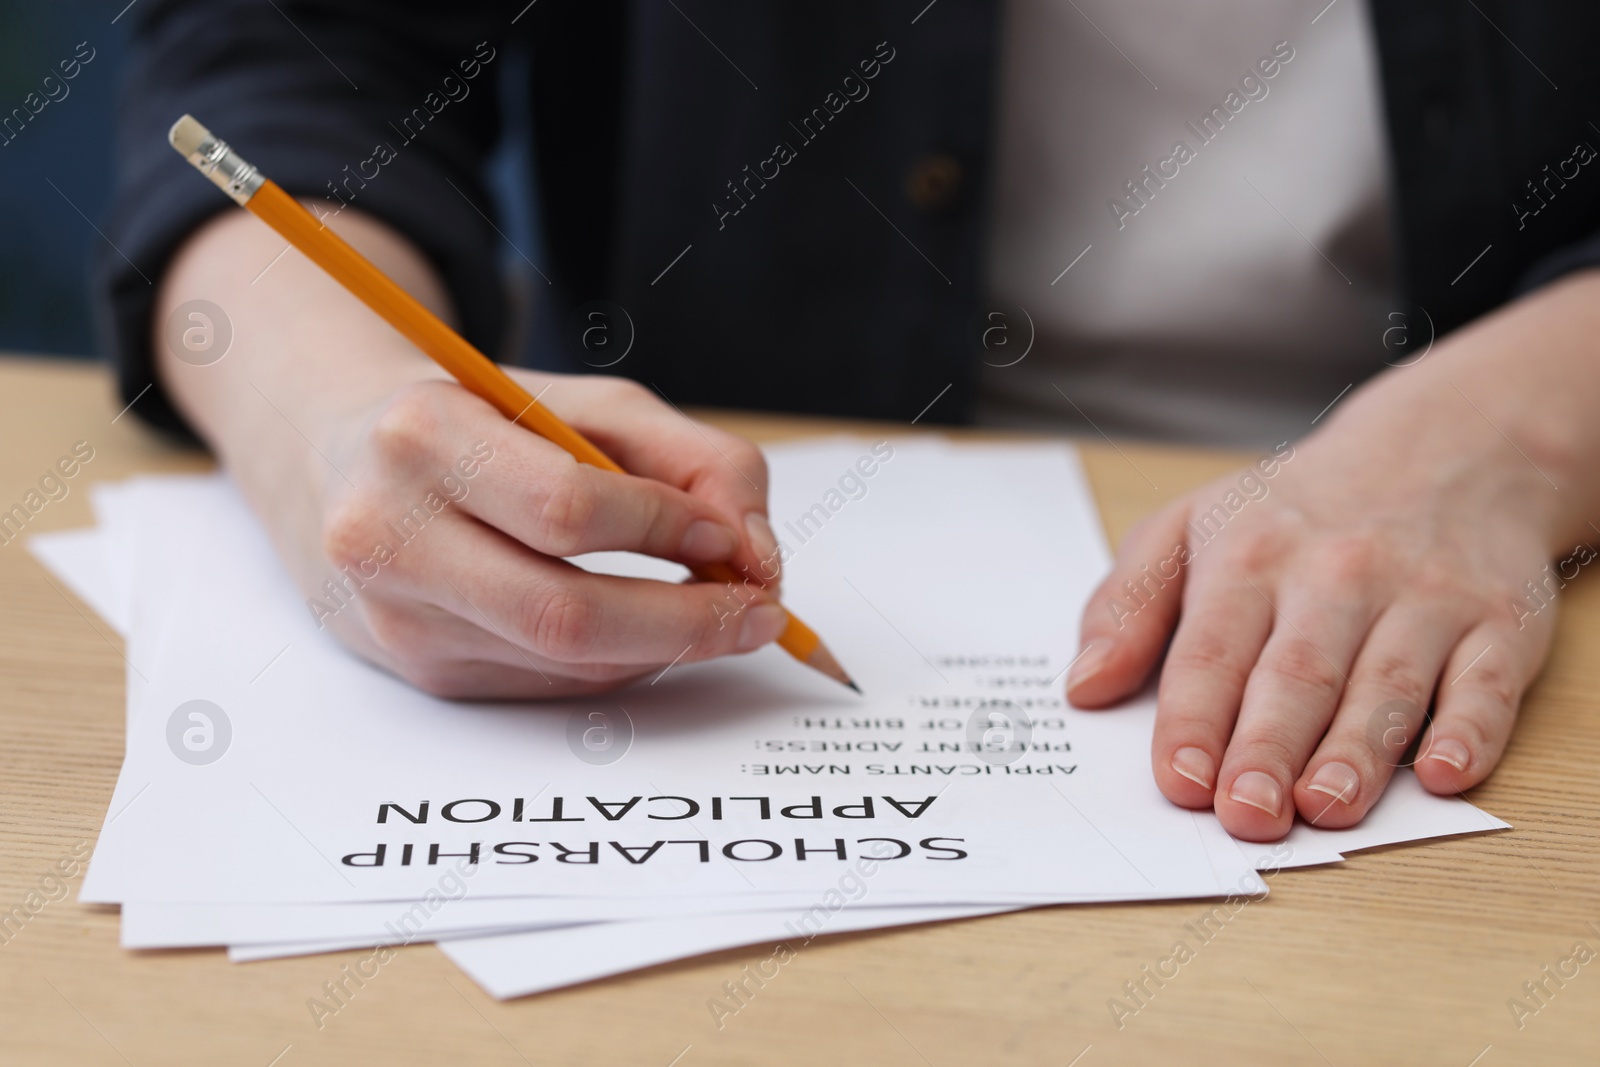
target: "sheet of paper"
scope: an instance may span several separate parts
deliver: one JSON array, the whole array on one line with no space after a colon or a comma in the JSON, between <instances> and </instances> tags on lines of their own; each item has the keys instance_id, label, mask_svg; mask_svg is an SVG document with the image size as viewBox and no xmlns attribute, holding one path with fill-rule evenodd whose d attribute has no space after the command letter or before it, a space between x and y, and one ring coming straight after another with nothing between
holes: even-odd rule
<instances>
[{"instance_id":1,"label":"sheet of paper","mask_svg":"<svg viewBox=\"0 0 1600 1067\"><path fill-rule=\"evenodd\" d=\"M803 909L772 909L759 914L731 913L616 923L577 924L516 931L450 933L424 926L414 936L393 926L379 943L437 941L443 944L472 939L464 954L478 963L484 986L504 991L496 995L512 996L561 986L770 937L784 937L797 946L825 933L967 918L1009 909L986 905L876 906L840 892L811 903ZM351 939L235 945L229 948L230 957L235 963L369 947L373 940ZM1207 850L1220 858L1234 850L1257 859L1266 871L1296 864L1282 861L1300 859L1291 845L1257 846L1232 841L1224 835L1207 835ZM1233 895L1259 898L1268 892L1268 882L1259 878L1239 887ZM618 937L615 926L627 927L626 936ZM865 898L865 884L853 888ZM477 978L478 969L466 968Z\"/></svg>"},{"instance_id":2,"label":"sheet of paper","mask_svg":"<svg viewBox=\"0 0 1600 1067\"><path fill-rule=\"evenodd\" d=\"M1359 825L1339 830L1314 827L1302 821L1296 823L1284 840L1299 853L1320 849L1336 849L1344 853L1415 840L1420 837L1443 837L1510 828L1510 824L1457 797L1443 797L1427 792L1410 767L1397 770L1384 794Z\"/></svg>"},{"instance_id":3,"label":"sheet of paper","mask_svg":"<svg viewBox=\"0 0 1600 1067\"><path fill-rule=\"evenodd\" d=\"M99 527L37 534L26 541L29 552L88 606L117 634L124 635L128 632L127 604L119 602L112 575L107 565L105 535Z\"/></svg>"},{"instance_id":4,"label":"sheet of paper","mask_svg":"<svg viewBox=\"0 0 1600 1067\"><path fill-rule=\"evenodd\" d=\"M531 930L449 935L424 929L414 937L388 937L382 943L437 940L443 945L472 939L464 951L482 970L481 983L503 997L538 991L773 937L787 938L797 947L822 934L966 918L1014 909L991 905L877 906L865 901L869 886L859 880L798 909L774 909L760 913L728 913L639 921L580 924ZM230 959L240 962L368 947L371 941L349 940L239 945L230 948ZM1222 834L1206 833L1207 852L1219 866L1230 866L1235 852L1249 857L1257 846L1244 846ZM1268 883L1260 877L1248 879L1231 894L1259 898L1268 893ZM1278 846L1270 858L1275 861L1293 853L1292 848ZM479 970L465 967L477 979ZM627 928L620 936L615 927Z\"/></svg>"},{"instance_id":5,"label":"sheet of paper","mask_svg":"<svg viewBox=\"0 0 1600 1067\"><path fill-rule=\"evenodd\" d=\"M98 483L91 489L99 526L37 535L29 540L29 550L62 582L98 613L102 620L118 634L126 635L129 628L141 500L149 495L139 490L154 487L163 492L212 491L226 482L220 477L171 476L138 478L119 483ZM1510 825L1453 798L1438 798L1422 790L1409 770L1402 768L1381 805L1360 826L1347 831L1330 831L1299 822L1288 839L1298 846L1296 856L1285 865L1331 862L1326 846L1334 842L1349 851L1429 837L1504 828Z\"/></svg>"},{"instance_id":6,"label":"sheet of paper","mask_svg":"<svg viewBox=\"0 0 1600 1067\"><path fill-rule=\"evenodd\" d=\"M731 916L711 916L668 921L622 922L439 942L440 949L490 995L505 999L559 988L700 954L765 942L778 942L771 957L756 966L768 981L811 940L791 920L773 912ZM836 915L827 932L836 933L984 916L1015 909L990 906L961 909L909 907L886 909L851 909Z\"/></svg>"},{"instance_id":7,"label":"sheet of paper","mask_svg":"<svg viewBox=\"0 0 1600 1067\"><path fill-rule=\"evenodd\" d=\"M329 904L241 904L131 902L122 905L121 945L130 949L255 945L271 942L322 942L370 944L396 940L433 940L496 929L522 929L600 921L662 919L772 909L747 893L740 896L655 898L439 897L424 900ZM799 911L798 904L775 909L787 913ZM464 878L453 885L467 886Z\"/></svg>"},{"instance_id":8,"label":"sheet of paper","mask_svg":"<svg viewBox=\"0 0 1600 1067\"><path fill-rule=\"evenodd\" d=\"M421 900L330 904L237 904L132 902L122 905L122 944L128 948L191 947L226 944L257 947L270 942L313 944L307 951L332 951L327 946L478 936L486 929L543 927L606 920L639 920L764 911L793 915L816 913L818 908L840 907L868 893L871 876L843 878L834 891L798 901L784 894L673 898L473 898L467 877L447 873L437 890ZM1240 851L1262 869L1339 861L1338 855L1297 853L1282 846L1241 846L1208 824L1199 830L1208 852L1225 869L1233 868L1228 849ZM1229 891L1256 893L1264 883L1253 879ZM949 901L957 915L984 901ZM1046 898L1022 904L1049 904L1057 902ZM858 910L882 911L870 904Z\"/></svg>"},{"instance_id":9,"label":"sheet of paper","mask_svg":"<svg viewBox=\"0 0 1600 1067\"><path fill-rule=\"evenodd\" d=\"M230 945L226 948L229 961L235 963L247 963L295 957L364 950L374 951L398 945L435 943L438 937L420 936L406 941L354 938L309 940ZM472 937L489 937L546 932L555 929L573 929L572 925L562 927L490 928L461 933L455 936ZM584 925L605 926L609 923L596 923Z\"/></svg>"},{"instance_id":10,"label":"sheet of paper","mask_svg":"<svg viewBox=\"0 0 1600 1067\"><path fill-rule=\"evenodd\" d=\"M205 494L226 483L225 475L145 475L114 483L96 483L91 488L91 504L99 529L103 532L102 555L109 587L105 594L116 617L108 619L125 635L130 634L137 578L144 553L144 539L155 525L144 521L147 510L174 494ZM150 590L151 594L159 596L159 590Z\"/></svg>"},{"instance_id":11,"label":"sheet of paper","mask_svg":"<svg viewBox=\"0 0 1600 1067\"><path fill-rule=\"evenodd\" d=\"M1400 787L1392 791L1392 798L1374 812L1370 822L1375 828L1379 823L1379 817L1393 812L1397 817L1389 820L1379 840L1349 838L1349 849L1417 836L1423 833L1445 833L1487 827L1491 825L1503 825L1487 816L1481 816L1473 809L1456 801L1439 801L1413 786L1412 790L1406 790ZM195 480L189 477L171 481L156 478L121 486L97 486L96 491L96 509L108 526L114 521L121 509L114 508L115 500L115 496L139 496L127 491L131 488L150 488L150 483L180 493L194 490L196 482L219 482L219 480ZM1301 825L1291 838L1299 850L1286 860L1281 857L1266 857L1267 861L1279 865L1296 865L1336 861L1339 855L1322 848L1315 849L1311 842L1324 833ZM99 582L94 580L93 573L86 577L73 571L96 571L92 560L75 568L69 557L51 558L50 563L65 579L81 589L89 590L98 588ZM1427 805L1427 801L1437 801L1437 808L1429 811L1432 821L1422 822L1397 808L1397 801L1408 792L1412 793ZM171 936L179 944L201 944L209 939L218 939L220 933L214 924L207 930L204 923L186 934L179 931L166 931L165 936ZM340 918L341 907L335 905L323 913L323 920L331 921L343 931L350 928L344 920L353 916L346 909ZM286 932L282 925L287 915L277 913L277 928L269 921L270 936L281 936ZM459 901L464 908L482 904L493 909L503 903L498 901ZM245 936L259 936L259 929L229 929L229 933L238 934L230 939ZM298 914L298 921L314 921L307 912L314 909L307 909ZM461 921L492 921L496 915L477 920L464 916ZM195 910L188 907L176 907L175 913L189 913ZM130 537L120 537L116 544L125 546L131 541ZM376 937L381 931L368 927L365 934ZM83 552L77 552L77 558L83 558ZM112 811L118 811L118 805L113 804ZM248 905L234 905L234 907L248 907ZM359 929L361 923L354 923ZM270 913L273 909L265 909Z\"/></svg>"},{"instance_id":12,"label":"sheet of paper","mask_svg":"<svg viewBox=\"0 0 1600 1067\"><path fill-rule=\"evenodd\" d=\"M776 942L772 955L757 966L760 978L769 979L816 935L978 917L1013 910L983 906L870 908L843 904L834 912L820 906L800 915L773 912L633 922L615 922L471 936L441 936L439 948L490 994L503 999L546 991L692 956L767 941ZM1268 845L1234 843L1241 852L1266 870L1340 860L1287 843ZM332 945L247 946L229 951L235 961L362 947L348 943ZM1266 882L1259 882L1259 892L1266 892ZM1240 895L1256 895L1246 888Z\"/></svg>"},{"instance_id":13,"label":"sheet of paper","mask_svg":"<svg viewBox=\"0 0 1600 1067\"><path fill-rule=\"evenodd\" d=\"M1219 893L1239 878L1207 863L1195 820L1162 800L1144 768L1151 707L1088 715L1065 707L1057 683L1073 641L1073 612L1106 561L1079 472L1066 449L903 446L877 457L866 443L775 454L774 514L792 545L785 599L843 652L870 696L863 701L769 649L746 658L680 668L613 699L520 706L466 706L433 700L346 654L316 623L275 562L266 539L231 489L218 483L166 494L152 507L139 578L164 592L138 601L130 657L150 680L130 727L122 813L108 824L84 889L85 900L168 900L176 880L192 898L228 903L404 899L425 891L449 856L481 851L475 895L657 896L820 891L832 880L828 868L885 852L875 890L886 899L1156 897ZM225 758L200 767L176 759L166 729L180 707L200 694L226 712L232 735ZM601 766L567 744L597 723L633 734L625 759ZM995 709L1034 736L997 752L978 751ZM976 544L1004 544L1005 551L971 558Z\"/></svg>"},{"instance_id":14,"label":"sheet of paper","mask_svg":"<svg viewBox=\"0 0 1600 1067\"><path fill-rule=\"evenodd\" d=\"M589 902L590 914L572 899L497 897L474 888L473 896L451 901L420 930L413 930L415 902L264 904L223 903L175 904L160 900L129 904L124 915L124 941L132 948L234 942L233 959L255 959L392 942L397 928L411 940L458 937L468 931L478 934L512 920L517 932L475 938L474 959L502 960L496 979L503 988L548 988L588 979L564 977L567 957L576 954L591 969L609 959L610 973L746 941L739 933L816 902L804 893L736 893L727 898L693 897L670 899L613 897ZM146 518L172 512L206 515L233 492L224 478L141 479L115 487L96 487L96 510L109 537L83 531L37 538L46 544L34 553L120 631L128 630L137 571L146 578L150 556L141 539L164 540L163 524ZM1301 824L1278 846L1246 846L1255 866L1282 867L1339 861L1330 841L1350 850L1427 836L1478 831L1507 825L1454 798L1432 798L1406 771L1362 827L1342 832L1321 830ZM850 907L856 923L887 925L985 913L1000 905L989 903L931 904L919 910L870 904ZM604 922L526 930L527 925L597 917L597 911L611 918L672 913L674 918L635 920L634 955L605 946L617 944ZM107 815L114 823L153 786L152 781L139 785L124 774ZM526 948L536 936L558 935L535 954L550 967L512 966L529 953L507 952L496 943L504 937ZM787 525L786 541L814 540L823 532L814 511L804 511ZM686 927L683 917L709 905L727 910L769 904L778 910L722 916L727 922L701 916ZM591 561L599 569L669 576L629 557ZM130 658L129 720L147 680ZM830 463L860 458L862 445L853 442L825 457ZM875 487L868 479L857 479L868 491L859 498L846 497L839 518L867 498ZM149 632L165 635L171 612L156 610ZM1104 566L1104 551L1091 521L1086 539L1101 553L1091 578ZM1197 836L1220 832L1209 814L1196 818ZM991 693L973 693L984 679L972 677L965 699L994 701ZM874 888L875 900L899 899L899 894ZM671 956L656 955L674 943L682 949ZM1034 660L1040 671L1056 667L1041 657ZM923 661L950 684L939 663ZM155 554L170 566L174 556L166 551ZM889 625L910 646L902 626ZM1134 893L1119 893L1108 899L1133 899ZM915 452L900 447L896 460ZM651 929L674 930L656 938ZM1012 671L1016 679L1026 679L1026 671ZM893 459L876 473L887 474ZM686 930L699 931L699 944ZM412 915L396 926L396 916ZM1072 489L1082 494L1081 479ZM865 928L837 924L836 929ZM1018 896L1004 903L1024 903ZM848 743L850 735L833 734Z\"/></svg>"}]
</instances>

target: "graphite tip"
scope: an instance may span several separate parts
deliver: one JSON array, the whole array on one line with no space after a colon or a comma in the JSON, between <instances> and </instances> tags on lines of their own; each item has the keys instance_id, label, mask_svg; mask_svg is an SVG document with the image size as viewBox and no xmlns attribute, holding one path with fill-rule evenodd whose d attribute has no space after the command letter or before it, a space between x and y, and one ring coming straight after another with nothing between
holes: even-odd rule
<instances>
[{"instance_id":1,"label":"graphite tip","mask_svg":"<svg viewBox=\"0 0 1600 1067\"><path fill-rule=\"evenodd\" d=\"M811 667L860 694L861 690L825 646L819 643L805 661Z\"/></svg>"}]
</instances>

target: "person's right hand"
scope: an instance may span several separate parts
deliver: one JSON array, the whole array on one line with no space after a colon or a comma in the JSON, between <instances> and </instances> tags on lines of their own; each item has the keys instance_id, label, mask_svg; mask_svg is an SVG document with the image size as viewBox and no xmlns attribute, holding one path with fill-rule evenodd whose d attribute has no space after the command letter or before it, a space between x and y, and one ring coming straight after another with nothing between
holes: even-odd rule
<instances>
[{"instance_id":1,"label":"person's right hand","mask_svg":"<svg viewBox=\"0 0 1600 1067\"><path fill-rule=\"evenodd\" d=\"M564 560L588 552L627 550L691 565L723 560L753 576L776 574L776 550L766 518L766 470L759 450L740 438L691 421L629 379L510 372L527 388L632 473L617 474L579 463L557 446L521 428L453 382L422 382L399 389L356 428L340 466L351 480L328 478L320 548L332 567L346 574L374 575L327 624L353 647L431 693L450 696L553 696L613 686L669 665L752 650L777 638L786 622L782 610L758 581L736 593L720 582L674 583L592 574Z\"/></svg>"},{"instance_id":2,"label":"person's right hand","mask_svg":"<svg viewBox=\"0 0 1600 1067\"><path fill-rule=\"evenodd\" d=\"M220 216L190 238L164 275L152 330L160 378L174 402L230 468L308 599L308 609L356 651L433 694L463 698L544 698L605 689L683 663L751 650L776 639L786 620L776 604L777 549L766 515L766 469L758 448L733 435L693 422L645 388L624 379L511 371L528 390L632 473L616 474L579 463L460 387L316 267L291 250L259 222L243 212ZM332 225L434 311L450 316L443 288L424 257L383 223L346 211ZM674 583L593 575L563 558L604 549L636 551L686 564L720 561L769 584ZM232 349L208 366L177 358L165 340L167 317L195 298L212 301L231 323Z\"/></svg>"}]
</instances>

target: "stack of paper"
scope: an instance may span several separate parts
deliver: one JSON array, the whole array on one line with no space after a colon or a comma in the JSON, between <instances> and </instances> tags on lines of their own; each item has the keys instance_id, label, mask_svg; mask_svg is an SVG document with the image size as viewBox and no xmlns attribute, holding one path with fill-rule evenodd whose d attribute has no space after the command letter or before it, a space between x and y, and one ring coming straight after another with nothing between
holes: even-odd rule
<instances>
[{"instance_id":1,"label":"stack of paper","mask_svg":"<svg viewBox=\"0 0 1600 1067\"><path fill-rule=\"evenodd\" d=\"M773 524L788 550L784 601L823 635L866 692L861 698L768 648L749 656L683 666L602 698L480 705L434 699L347 653L319 623L276 559L266 536L226 477L146 478L96 489L97 529L35 538L34 551L127 639L127 754L80 900L122 904L123 943L131 948L227 944L235 960L433 940L494 996L516 996L720 948L1054 904L1264 894L1257 870L1338 861L1343 850L1506 825L1462 801L1428 796L1406 772L1361 828L1333 833L1301 825L1277 845L1239 845L1207 814L1172 807L1155 789L1148 766L1153 700L1093 714L1070 709L1061 696L1080 606L1109 561L1076 456L1064 446L959 446L835 440L771 449ZM578 561L594 570L675 579L681 569L641 557L607 554Z\"/></svg>"}]
</instances>

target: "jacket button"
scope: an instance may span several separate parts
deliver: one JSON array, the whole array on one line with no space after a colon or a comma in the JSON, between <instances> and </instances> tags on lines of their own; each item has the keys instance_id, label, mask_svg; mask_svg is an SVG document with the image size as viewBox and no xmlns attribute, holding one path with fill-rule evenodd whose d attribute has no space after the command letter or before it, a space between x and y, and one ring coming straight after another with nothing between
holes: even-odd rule
<instances>
[{"instance_id":1,"label":"jacket button","mask_svg":"<svg viewBox=\"0 0 1600 1067\"><path fill-rule=\"evenodd\" d=\"M947 209L955 202L964 178L963 168L955 158L945 153L931 153L916 160L906 174L904 186L907 199L913 207L926 212L935 212Z\"/></svg>"}]
</instances>

